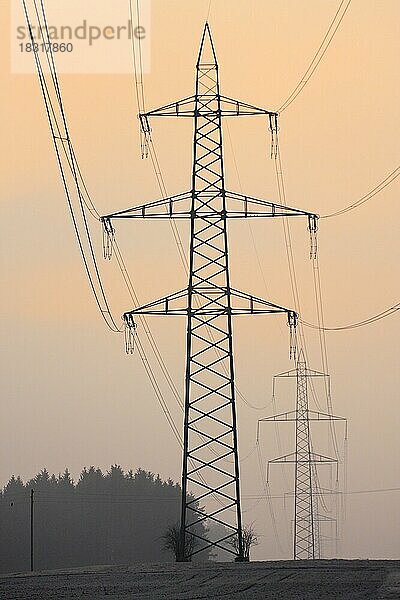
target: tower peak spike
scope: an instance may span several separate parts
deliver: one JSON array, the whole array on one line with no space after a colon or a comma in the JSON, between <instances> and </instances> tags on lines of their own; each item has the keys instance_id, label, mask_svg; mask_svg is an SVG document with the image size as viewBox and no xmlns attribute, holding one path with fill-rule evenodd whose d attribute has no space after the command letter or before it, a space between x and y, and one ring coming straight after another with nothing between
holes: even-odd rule
<instances>
[{"instance_id":1,"label":"tower peak spike","mask_svg":"<svg viewBox=\"0 0 400 600\"><path fill-rule=\"evenodd\" d=\"M305 356L303 348L301 348L298 354L298 356L297 363L299 364L304 363L305 365L306 361Z\"/></svg>"},{"instance_id":2,"label":"tower peak spike","mask_svg":"<svg viewBox=\"0 0 400 600\"><path fill-rule=\"evenodd\" d=\"M197 64L197 68L198 67L203 64L212 65L217 67L217 60L213 41L210 27L208 21L206 21L204 27L200 47Z\"/></svg>"}]
</instances>

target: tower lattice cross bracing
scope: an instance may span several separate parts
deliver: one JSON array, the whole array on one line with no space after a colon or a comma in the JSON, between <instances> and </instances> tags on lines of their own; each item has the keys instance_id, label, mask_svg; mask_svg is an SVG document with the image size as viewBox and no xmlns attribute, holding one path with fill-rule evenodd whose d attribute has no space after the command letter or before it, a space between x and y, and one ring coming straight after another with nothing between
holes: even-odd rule
<instances>
[{"instance_id":1,"label":"tower lattice cross bracing","mask_svg":"<svg viewBox=\"0 0 400 600\"><path fill-rule=\"evenodd\" d=\"M295 475L295 532L294 536L295 558L315 558L314 537L314 507L312 470L310 428L309 424L306 364L302 353L298 360L296 377L297 381L296 426L296 452Z\"/></svg>"},{"instance_id":2,"label":"tower lattice cross bracing","mask_svg":"<svg viewBox=\"0 0 400 600\"><path fill-rule=\"evenodd\" d=\"M203 32L196 69L196 86L194 95L139 115L143 134L148 140L151 136L150 117L176 117L193 118L194 124L192 181L190 191L104 216L102 220L106 233L114 235L113 220L131 218L188 219L190 224L189 276L188 287L123 314L128 328L135 328L135 315L179 315L187 317L187 327L182 482L182 500L179 561L188 560L187 540L198 535L196 525L201 522L223 524L225 533L215 539L201 538L201 545L191 551L191 555L211 546L222 548L243 560L238 444L233 351L232 316L243 314L286 313L290 327L296 324L296 314L292 311L232 287L229 268L228 223L229 218L282 217L302 216L308 218L309 230L316 231L317 218L314 214L230 191L225 186L222 123L224 117L265 115L275 141L277 133L277 113L230 98L220 93L219 71L210 29L207 23ZM199 500L202 510L196 507Z\"/></svg>"}]
</instances>

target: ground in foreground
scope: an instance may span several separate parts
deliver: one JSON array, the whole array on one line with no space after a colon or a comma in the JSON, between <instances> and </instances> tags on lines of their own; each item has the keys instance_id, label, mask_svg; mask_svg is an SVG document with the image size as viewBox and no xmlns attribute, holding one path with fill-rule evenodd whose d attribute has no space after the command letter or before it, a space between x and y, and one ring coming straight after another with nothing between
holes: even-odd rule
<instances>
[{"instance_id":1,"label":"ground in foreground","mask_svg":"<svg viewBox=\"0 0 400 600\"><path fill-rule=\"evenodd\" d=\"M155 564L126 566L94 567L23 574L0 575L0 596L2 600L126 600L211 600L216 599L259 600L324 600L328 599L343 600L389 600L400 599L400 561L352 561L323 560L314 562L304 561L255 562L248 564L217 563L197 564Z\"/></svg>"}]
</instances>

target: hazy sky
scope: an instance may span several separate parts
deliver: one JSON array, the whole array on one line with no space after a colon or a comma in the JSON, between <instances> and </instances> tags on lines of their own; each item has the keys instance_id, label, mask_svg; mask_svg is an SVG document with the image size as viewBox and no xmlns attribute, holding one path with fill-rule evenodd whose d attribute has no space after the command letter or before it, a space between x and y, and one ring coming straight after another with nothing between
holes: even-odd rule
<instances>
[{"instance_id":1,"label":"hazy sky","mask_svg":"<svg viewBox=\"0 0 400 600\"><path fill-rule=\"evenodd\" d=\"M89 291L68 215L36 76L10 74L9 2L0 2L2 31L1 160L2 387L0 417L0 481L3 485L13 473L28 478L44 467L56 473L68 466L76 477L84 465L140 467L180 480L181 452L158 405L138 356L124 356L122 338L104 328ZM339 31L309 84L282 116L279 126L288 205L325 214L356 201L397 167L400 153L399 78L400 3L396 0L353 0ZM279 107L304 73L339 4L338 0L213 0L210 17L224 94L272 109ZM348 491L400 487L399 425L399 318L395 315L365 328L327 334L335 413L349 418ZM141 160L131 76L111 75L62 75L61 82L73 141L99 212L103 214L155 199L160 195L150 162ZM361 320L399 301L399 184L398 180L356 211L320 222L319 242L326 325L336 325ZM195 61L209 1L153 0L151 4L151 69L144 82L148 109L193 94ZM233 286L286 306L293 306L281 224L277 218L251 223L268 290L263 282L247 222L236 222L229 228ZM271 401L271 375L292 368L288 355L288 333L284 316L240 317L234 323L237 385L253 405L263 406ZM117 234L138 294L143 303L185 286L185 277L168 222L117 222ZM400 549L399 492L348 495L340 556L398 558ZM278 200L265 122L254 117L228 121L243 191L262 198ZM262 494L255 451L241 466L245 521L255 521L262 542L253 554L258 559L290 557L291 500L273 500L284 552L280 553L272 536L271 518L265 503L247 497ZM190 188L192 123L166 119L154 122L153 130L168 191L172 195ZM150 325L178 388L183 391L185 319L153 318ZM315 322L316 316L306 223L297 219L291 228L304 319ZM273 412L272 405L258 412L238 401L240 456L254 450L257 419ZM113 263L101 265L116 315L132 307ZM225 127L226 179L230 189L240 190L227 131ZM264 427L261 444L264 459L279 455L274 430ZM295 388L283 383L277 396L278 412L294 408ZM310 368L322 369L317 335L309 333ZM272 477L271 492L277 496L288 490L278 466ZM162 388L177 423L181 426L182 414L160 377ZM282 432L283 453L291 451L295 440L290 427ZM330 452L326 431L316 437L321 454ZM181 226L182 238L187 245L189 231ZM100 257L100 235L95 236Z\"/></svg>"}]
</instances>

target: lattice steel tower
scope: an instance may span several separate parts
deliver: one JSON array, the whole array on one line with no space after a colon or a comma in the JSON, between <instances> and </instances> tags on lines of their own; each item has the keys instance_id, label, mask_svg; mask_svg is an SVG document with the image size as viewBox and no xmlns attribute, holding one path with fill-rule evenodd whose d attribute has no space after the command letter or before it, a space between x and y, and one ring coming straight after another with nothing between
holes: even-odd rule
<instances>
[{"instance_id":1,"label":"lattice steel tower","mask_svg":"<svg viewBox=\"0 0 400 600\"><path fill-rule=\"evenodd\" d=\"M207 520L226 526L226 533L215 539L201 538L202 548L216 546L234 554L238 560L243 560L242 529L232 330L232 316L240 314L286 313L290 327L295 326L297 316L294 312L231 287L229 268L227 219L232 218L307 216L310 231L316 231L317 218L314 214L231 192L225 186L222 131L222 116L266 115L272 135L274 153L277 133L277 113L221 95L217 60L208 24L205 24L196 69L196 86L194 95L140 115L142 133L147 143L151 135L149 117L184 117L194 119L192 188L187 192L102 217L104 229L112 238L114 231L111 219L148 218L190 219L189 279L187 288L125 313L124 318L130 332L135 329L135 314L187 316L187 325L181 520L179 561L187 560L201 549L187 550L189 539L199 536L195 529L196 524ZM196 509L194 497L205 505L203 512ZM236 539L236 550L232 546L232 539Z\"/></svg>"},{"instance_id":2,"label":"lattice steel tower","mask_svg":"<svg viewBox=\"0 0 400 600\"><path fill-rule=\"evenodd\" d=\"M308 392L308 379L312 377L327 377L327 375L307 368L303 350L298 355L296 369L277 375L273 378L285 378L292 377L296 378L296 410L271 416L259 420L259 422L295 422L295 452L268 461L268 465L281 463L288 464L293 463L295 468L294 487L294 521L293 554L294 559L313 559L320 558L320 540L318 524L320 520L327 520L327 517L320 517L318 510L318 495L316 465L321 464L338 463L337 458L332 458L313 452L310 430L310 421L329 421L336 420L345 421L345 418L309 409Z\"/></svg>"}]
</instances>

